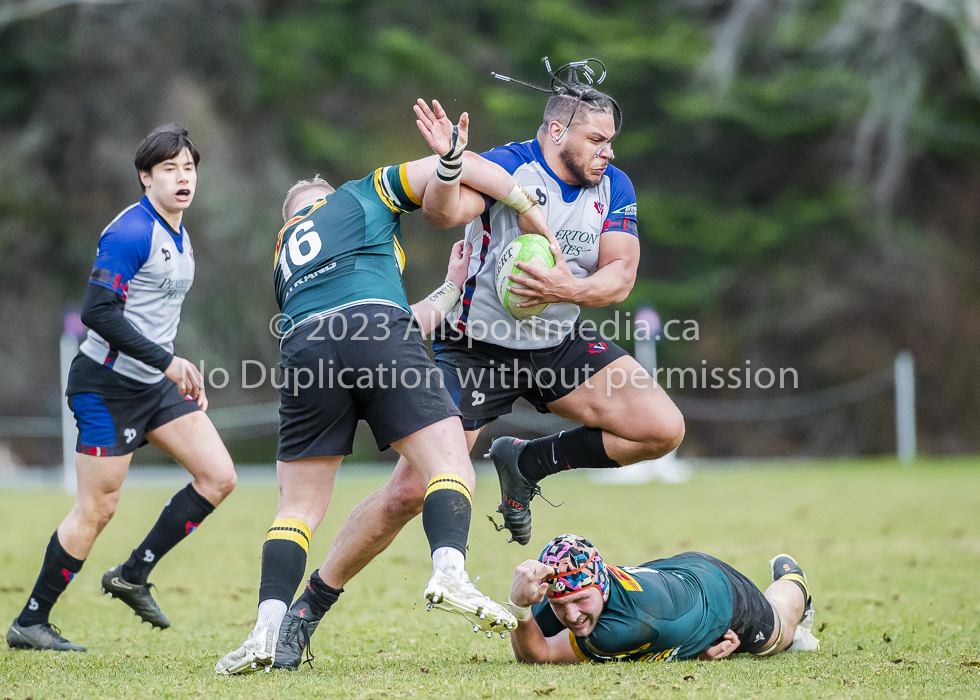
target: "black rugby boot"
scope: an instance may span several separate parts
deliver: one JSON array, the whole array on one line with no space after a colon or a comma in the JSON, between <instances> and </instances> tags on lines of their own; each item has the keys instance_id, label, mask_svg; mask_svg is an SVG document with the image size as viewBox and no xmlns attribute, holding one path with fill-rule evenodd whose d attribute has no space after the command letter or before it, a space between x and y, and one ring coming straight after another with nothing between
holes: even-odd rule
<instances>
[{"instance_id":1,"label":"black rugby boot","mask_svg":"<svg viewBox=\"0 0 980 700\"><path fill-rule=\"evenodd\" d=\"M102 592L120 600L131 608L144 622L149 622L152 626L162 629L170 628L170 623L149 592L152 584L135 584L125 581L122 577L121 566L113 566L103 575L101 583Z\"/></svg>"},{"instance_id":2,"label":"black rugby boot","mask_svg":"<svg viewBox=\"0 0 980 700\"><path fill-rule=\"evenodd\" d=\"M501 487L501 503L497 510L503 515L504 525L498 529L507 528L512 535L508 542L515 541L521 545L528 545L531 535L531 518L530 503L535 495L540 495L541 491L539 485L529 483L520 472L518 465L518 458L528 443L513 437L505 436L495 440L486 456L493 461Z\"/></svg>"},{"instance_id":3,"label":"black rugby boot","mask_svg":"<svg viewBox=\"0 0 980 700\"><path fill-rule=\"evenodd\" d=\"M284 668L295 672L304 661L302 653L306 652L305 662L311 665L314 658L310 644L310 638L321 620L314 617L309 604L301 598L295 602L285 615L280 626L278 639L276 647L273 668Z\"/></svg>"},{"instance_id":4,"label":"black rugby boot","mask_svg":"<svg viewBox=\"0 0 980 700\"><path fill-rule=\"evenodd\" d=\"M35 650L70 651L85 652L86 648L72 643L62 636L59 629L49 623L42 623L22 627L15 619L7 632L6 640L10 649Z\"/></svg>"}]
</instances>

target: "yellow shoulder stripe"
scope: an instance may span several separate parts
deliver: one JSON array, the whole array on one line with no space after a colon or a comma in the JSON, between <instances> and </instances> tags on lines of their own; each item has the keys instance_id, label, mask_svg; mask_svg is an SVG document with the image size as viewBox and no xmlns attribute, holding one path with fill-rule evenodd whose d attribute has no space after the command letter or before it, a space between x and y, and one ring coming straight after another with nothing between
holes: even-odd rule
<instances>
[{"instance_id":1,"label":"yellow shoulder stripe","mask_svg":"<svg viewBox=\"0 0 980 700\"><path fill-rule=\"evenodd\" d=\"M409 183L407 176L407 163L402 163L399 167L399 175L402 186L405 192L413 203L419 206L422 206L422 202L414 193Z\"/></svg>"}]
</instances>

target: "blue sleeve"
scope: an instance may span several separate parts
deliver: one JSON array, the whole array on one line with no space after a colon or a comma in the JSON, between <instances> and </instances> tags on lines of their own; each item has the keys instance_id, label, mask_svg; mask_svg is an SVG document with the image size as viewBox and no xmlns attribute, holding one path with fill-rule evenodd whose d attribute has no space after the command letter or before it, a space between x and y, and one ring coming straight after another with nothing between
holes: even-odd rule
<instances>
[{"instance_id":1,"label":"blue sleeve","mask_svg":"<svg viewBox=\"0 0 980 700\"><path fill-rule=\"evenodd\" d=\"M517 143L516 142L494 148L481 154L481 156L503 167L509 174L513 174L520 166L533 160L534 156L529 144L529 142Z\"/></svg>"},{"instance_id":2,"label":"blue sleeve","mask_svg":"<svg viewBox=\"0 0 980 700\"><path fill-rule=\"evenodd\" d=\"M149 257L152 240L152 226L139 221L137 217L132 217L138 221L129 221L121 219L107 229L100 238L97 255L90 282L113 290L126 300L128 284Z\"/></svg>"},{"instance_id":3,"label":"blue sleeve","mask_svg":"<svg viewBox=\"0 0 980 700\"><path fill-rule=\"evenodd\" d=\"M613 166L609 166L608 170L610 181L610 211L602 226L602 232L611 231L623 231L638 237L637 222L637 201L633 186L627 175Z\"/></svg>"}]
</instances>

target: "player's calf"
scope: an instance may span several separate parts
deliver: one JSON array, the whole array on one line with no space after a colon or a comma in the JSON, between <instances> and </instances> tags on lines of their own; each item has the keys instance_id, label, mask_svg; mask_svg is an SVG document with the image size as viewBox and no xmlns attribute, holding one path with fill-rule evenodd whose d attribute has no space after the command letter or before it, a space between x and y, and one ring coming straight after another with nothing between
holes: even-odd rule
<instances>
[{"instance_id":1,"label":"player's calf","mask_svg":"<svg viewBox=\"0 0 980 700\"><path fill-rule=\"evenodd\" d=\"M787 554L779 554L770 561L770 572L773 583L766 591L766 595L777 609L779 613L793 629L790 640L785 646L785 651L818 651L821 643L812 633L814 611L808 581L804 572L795 559Z\"/></svg>"}]
</instances>

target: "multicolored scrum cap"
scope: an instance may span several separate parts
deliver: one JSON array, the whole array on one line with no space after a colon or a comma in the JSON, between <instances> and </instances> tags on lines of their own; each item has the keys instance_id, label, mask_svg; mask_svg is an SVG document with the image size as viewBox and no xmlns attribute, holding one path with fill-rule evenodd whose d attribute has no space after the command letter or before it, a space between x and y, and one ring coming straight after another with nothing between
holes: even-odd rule
<instances>
[{"instance_id":1,"label":"multicolored scrum cap","mask_svg":"<svg viewBox=\"0 0 980 700\"><path fill-rule=\"evenodd\" d=\"M555 569L556 573L549 581L548 598L556 598L572 594L591 587L599 588L604 600L608 600L609 590L609 575L606 567L598 552L589 540L575 534L564 534L553 539L547 544L539 558L541 562Z\"/></svg>"}]
</instances>

